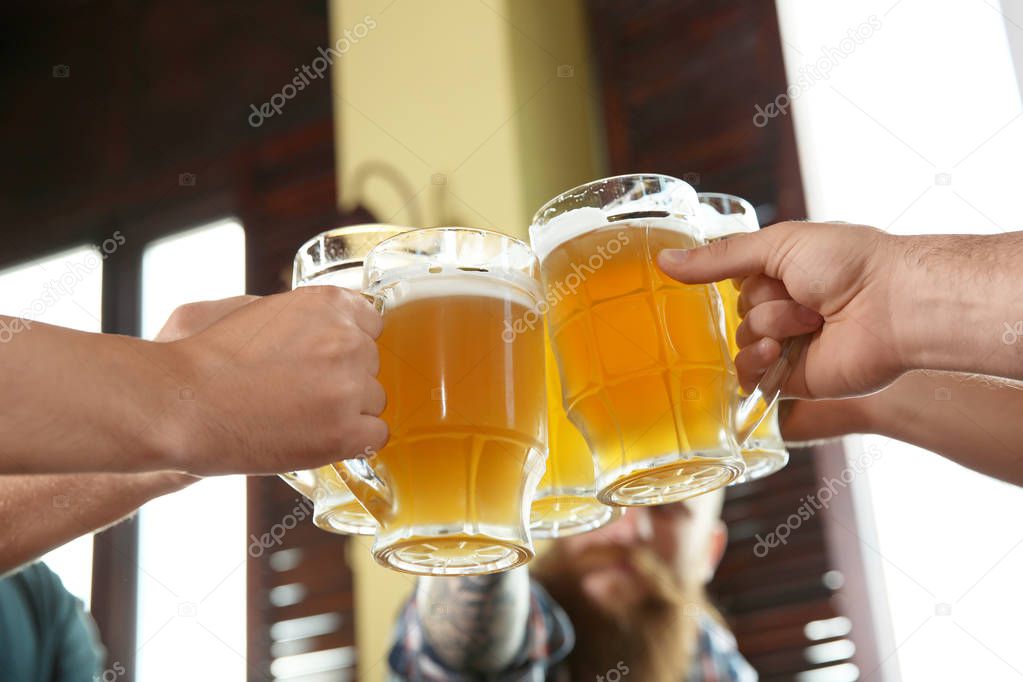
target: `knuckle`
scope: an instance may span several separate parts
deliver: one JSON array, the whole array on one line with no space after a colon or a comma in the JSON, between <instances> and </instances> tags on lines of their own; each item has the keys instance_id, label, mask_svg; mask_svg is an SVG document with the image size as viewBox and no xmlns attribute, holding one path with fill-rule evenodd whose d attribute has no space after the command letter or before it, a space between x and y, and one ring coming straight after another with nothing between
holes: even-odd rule
<instances>
[{"instance_id":1,"label":"knuckle","mask_svg":"<svg viewBox=\"0 0 1023 682\"><path fill-rule=\"evenodd\" d=\"M357 352L363 347L364 343L363 335L359 331L352 321L348 319L344 319L340 325L340 329L336 335L336 348L339 353L346 356Z\"/></svg>"},{"instance_id":2,"label":"knuckle","mask_svg":"<svg viewBox=\"0 0 1023 682\"><path fill-rule=\"evenodd\" d=\"M706 253L710 256L715 258L725 258L730 251L733 238L728 239L719 239L709 243L706 248Z\"/></svg>"},{"instance_id":3,"label":"knuckle","mask_svg":"<svg viewBox=\"0 0 1023 682\"><path fill-rule=\"evenodd\" d=\"M204 303L193 302L184 304L176 308L168 319L167 326L180 334L187 334L199 325L204 315Z\"/></svg>"},{"instance_id":4,"label":"knuckle","mask_svg":"<svg viewBox=\"0 0 1023 682\"><path fill-rule=\"evenodd\" d=\"M349 299L346 290L340 287L333 286L329 286L325 288L323 299L324 303L341 312L345 311L349 304Z\"/></svg>"},{"instance_id":5,"label":"knuckle","mask_svg":"<svg viewBox=\"0 0 1023 682\"><path fill-rule=\"evenodd\" d=\"M339 400L338 409L345 413L352 412L352 402L361 396L364 390L361 382L354 377L349 375L344 375L341 379L336 382L336 388L339 394Z\"/></svg>"}]
</instances>

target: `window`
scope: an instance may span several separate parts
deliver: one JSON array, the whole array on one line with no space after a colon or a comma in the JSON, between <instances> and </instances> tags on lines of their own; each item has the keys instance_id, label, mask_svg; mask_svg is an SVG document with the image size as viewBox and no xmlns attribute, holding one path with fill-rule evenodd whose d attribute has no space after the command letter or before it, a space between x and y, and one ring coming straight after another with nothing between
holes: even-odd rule
<instances>
[{"instance_id":1,"label":"window","mask_svg":"<svg viewBox=\"0 0 1023 682\"><path fill-rule=\"evenodd\" d=\"M97 247L83 246L0 271L0 313L90 332L101 331L102 277L102 260L104 255ZM59 575L66 588L90 607L91 592L93 540L91 534L76 539L46 554L42 560Z\"/></svg>"},{"instance_id":2,"label":"window","mask_svg":"<svg viewBox=\"0 0 1023 682\"><path fill-rule=\"evenodd\" d=\"M226 476L203 480L180 492L150 502L140 510L138 581L137 679L141 682L168 679L244 680L246 673L246 489L244 476ZM142 269L142 336L152 340L174 308L183 303L239 295L245 292L245 258L244 231L238 222L231 220L211 224L154 242L144 251Z\"/></svg>"},{"instance_id":3,"label":"window","mask_svg":"<svg viewBox=\"0 0 1023 682\"><path fill-rule=\"evenodd\" d=\"M1006 21L996 0L958 0L941 4L922 0L870 0L858 3L820 3L809 0L780 0L778 5L799 148L810 217L867 223L895 233L989 233L1023 229L1023 212L1018 203L1019 150L1023 148L1023 109L1009 44L1023 40L1020 24ZM851 458L866 449L874 463L852 483L853 494L876 524L876 544L870 542L864 553L876 559L891 621L881 627L890 630L885 679L1007 679L1023 669L1023 653L1014 640L1023 599L1017 578L1023 571L1023 531L1015 521L1023 516L1023 489L1001 483L911 446L870 435L846 444Z\"/></svg>"}]
</instances>

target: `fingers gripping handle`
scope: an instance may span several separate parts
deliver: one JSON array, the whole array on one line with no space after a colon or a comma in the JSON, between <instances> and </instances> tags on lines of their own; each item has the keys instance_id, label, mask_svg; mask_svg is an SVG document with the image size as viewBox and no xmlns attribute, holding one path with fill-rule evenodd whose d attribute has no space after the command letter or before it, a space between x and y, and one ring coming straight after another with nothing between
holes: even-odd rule
<instances>
[{"instance_id":1,"label":"fingers gripping handle","mask_svg":"<svg viewBox=\"0 0 1023 682\"><path fill-rule=\"evenodd\" d=\"M365 455L335 463L336 470L357 500L363 507L381 526L390 515L393 507L393 497L390 489L385 480L377 472ZM383 296L362 291L362 296L371 303L379 314L383 314L385 309L385 300Z\"/></svg>"},{"instance_id":2,"label":"fingers gripping handle","mask_svg":"<svg viewBox=\"0 0 1023 682\"><path fill-rule=\"evenodd\" d=\"M809 338L806 335L787 339L782 346L780 357L766 372L752 392L740 400L735 413L735 428L736 438L740 446L744 444L761 423L778 400L782 388L790 376L797 361Z\"/></svg>"}]
</instances>

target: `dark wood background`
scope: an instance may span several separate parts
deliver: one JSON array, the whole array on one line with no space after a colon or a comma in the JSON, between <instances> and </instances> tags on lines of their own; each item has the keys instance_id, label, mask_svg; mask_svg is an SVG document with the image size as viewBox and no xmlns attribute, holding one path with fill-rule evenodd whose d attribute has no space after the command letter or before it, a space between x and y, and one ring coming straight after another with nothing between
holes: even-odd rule
<instances>
[{"instance_id":1,"label":"dark wood background","mask_svg":"<svg viewBox=\"0 0 1023 682\"><path fill-rule=\"evenodd\" d=\"M264 103L329 44L326 0L207 2L199 0L76 0L65 2L14 2L0 8L0 84L7 104L0 111L4 163L0 165L0 206L4 227L0 267L81 244L98 243L120 229L126 244L103 263L103 330L138 334L140 260L146 245L156 238L226 217L237 217L246 231L247 291L259 294L280 291L297 247L309 236L341 224L368 221L367 213L337 214L332 113L329 77L316 80L286 103L284 110L256 127L249 124L250 106ZM354 616L345 541L307 527L287 533L282 546L248 562L248 677L253 680L269 679L274 659L330 648L354 654ZM96 535L92 608L111 661L119 661L126 669L121 682L132 682L135 674L137 587L137 525L133 520ZM249 531L259 536L295 506L293 491L275 478L252 478L249 485ZM271 634L275 622L295 622L318 613L336 616L337 627L323 636L277 641ZM271 589L284 584L300 586L298 601L283 601ZM354 673L353 656L340 656L333 677Z\"/></svg>"}]
</instances>

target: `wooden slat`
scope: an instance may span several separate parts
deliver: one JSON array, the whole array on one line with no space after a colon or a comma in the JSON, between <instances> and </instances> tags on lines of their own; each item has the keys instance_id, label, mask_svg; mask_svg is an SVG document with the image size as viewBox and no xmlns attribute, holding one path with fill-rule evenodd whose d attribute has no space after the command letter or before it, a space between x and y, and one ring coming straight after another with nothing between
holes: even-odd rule
<instances>
[{"instance_id":1,"label":"wooden slat","mask_svg":"<svg viewBox=\"0 0 1023 682\"><path fill-rule=\"evenodd\" d=\"M321 651L349 646L354 636L354 622L350 620L344 623L334 632L322 635L294 640L274 642L271 648L271 653L274 658L279 658L317 651Z\"/></svg>"},{"instance_id":2,"label":"wooden slat","mask_svg":"<svg viewBox=\"0 0 1023 682\"><path fill-rule=\"evenodd\" d=\"M815 641L808 640L802 626L786 628L773 628L769 630L759 632L755 635L749 636L744 639L744 650L747 655L759 657L779 651L802 650L809 646L843 640L848 636L844 635Z\"/></svg>"},{"instance_id":3,"label":"wooden slat","mask_svg":"<svg viewBox=\"0 0 1023 682\"><path fill-rule=\"evenodd\" d=\"M267 609L268 615L275 621L287 620L304 616L325 613L351 614L354 610L354 600L350 588L338 591L324 592L308 595L298 603L286 606L276 607L272 606Z\"/></svg>"}]
</instances>

